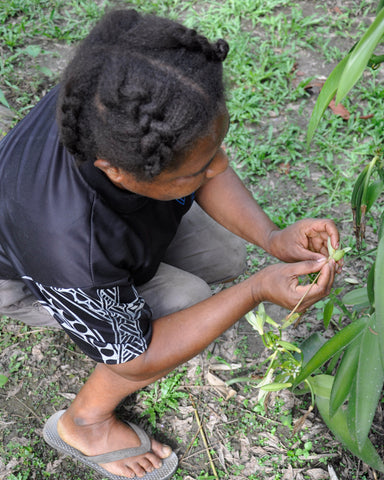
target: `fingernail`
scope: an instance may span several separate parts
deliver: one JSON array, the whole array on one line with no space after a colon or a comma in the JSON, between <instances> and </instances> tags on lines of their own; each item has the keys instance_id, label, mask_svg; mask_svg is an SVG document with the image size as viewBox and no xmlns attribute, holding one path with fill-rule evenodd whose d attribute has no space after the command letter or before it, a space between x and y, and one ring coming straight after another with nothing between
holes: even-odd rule
<instances>
[{"instance_id":1,"label":"fingernail","mask_svg":"<svg viewBox=\"0 0 384 480\"><path fill-rule=\"evenodd\" d=\"M323 257L316 260L318 263L321 263L325 261L326 259L326 257Z\"/></svg>"}]
</instances>

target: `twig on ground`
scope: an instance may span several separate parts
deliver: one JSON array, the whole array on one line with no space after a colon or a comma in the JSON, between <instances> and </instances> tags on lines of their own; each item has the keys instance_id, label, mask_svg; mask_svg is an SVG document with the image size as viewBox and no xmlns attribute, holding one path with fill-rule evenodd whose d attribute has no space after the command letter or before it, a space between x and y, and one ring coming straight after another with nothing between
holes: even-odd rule
<instances>
[{"instance_id":1,"label":"twig on ground","mask_svg":"<svg viewBox=\"0 0 384 480\"><path fill-rule=\"evenodd\" d=\"M313 406L311 404L310 406L303 416L295 423L293 430L293 435L294 435L300 431L304 424L308 416L313 410Z\"/></svg>"},{"instance_id":2,"label":"twig on ground","mask_svg":"<svg viewBox=\"0 0 384 480\"><path fill-rule=\"evenodd\" d=\"M184 460L189 458L190 457L194 455L194 454L187 456L188 453L192 447L193 444L195 440L199 434L200 430L198 429L196 433L193 437L189 445L184 453L181 457L179 461L180 463Z\"/></svg>"},{"instance_id":3,"label":"twig on ground","mask_svg":"<svg viewBox=\"0 0 384 480\"><path fill-rule=\"evenodd\" d=\"M19 332L16 336L17 338L20 337L37 333L47 332L48 329L49 331L49 327L43 327L45 328L40 328L31 330L26 332L20 333ZM50 331L52 331L55 329L51 328Z\"/></svg>"},{"instance_id":4,"label":"twig on ground","mask_svg":"<svg viewBox=\"0 0 384 480\"><path fill-rule=\"evenodd\" d=\"M42 424L43 422L41 418L29 407L22 401L16 396L11 397L13 398L17 401L25 408L30 411L37 420Z\"/></svg>"},{"instance_id":5,"label":"twig on ground","mask_svg":"<svg viewBox=\"0 0 384 480\"><path fill-rule=\"evenodd\" d=\"M215 479L219 480L219 478L214 464L212 458L210 451L210 449L200 418L194 401L192 396L190 394L190 400L192 404L197 422L199 427L199 431L203 440L203 441L210 464L212 472L213 472Z\"/></svg>"}]
</instances>

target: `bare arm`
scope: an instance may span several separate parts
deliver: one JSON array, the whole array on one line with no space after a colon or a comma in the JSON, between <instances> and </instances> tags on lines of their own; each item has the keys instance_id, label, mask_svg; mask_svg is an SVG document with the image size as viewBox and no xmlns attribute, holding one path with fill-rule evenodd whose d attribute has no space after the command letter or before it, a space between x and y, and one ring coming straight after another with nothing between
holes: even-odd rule
<instances>
[{"instance_id":1,"label":"bare arm","mask_svg":"<svg viewBox=\"0 0 384 480\"><path fill-rule=\"evenodd\" d=\"M218 222L234 233L248 241L261 247L267 252L283 261L290 262L311 259L315 260L327 255L327 240L330 236L333 248L338 248L339 240L339 235L334 222L328 219L305 219L297 222L281 230L272 222L259 206L250 193L232 169L228 167L225 171L206 182L198 191L196 195L197 201L204 210Z\"/></svg>"},{"instance_id":2,"label":"bare arm","mask_svg":"<svg viewBox=\"0 0 384 480\"><path fill-rule=\"evenodd\" d=\"M279 229L269 218L259 206L250 193L232 169L229 166L223 173L211 179L196 192L196 199L200 206L212 217L219 223L237 235L251 243L258 245L268 252L269 239L272 232Z\"/></svg>"},{"instance_id":3,"label":"bare arm","mask_svg":"<svg viewBox=\"0 0 384 480\"><path fill-rule=\"evenodd\" d=\"M124 364L107 366L119 375L132 381L139 382L149 378L158 377L188 360L200 352L244 315L262 301L270 301L288 308L293 308L309 287L298 285L298 276L317 271L323 268L317 284L312 288L301 307L302 311L328 293L333 282L335 267L334 262L324 263L310 261L293 264L277 264L266 268L242 282L229 288L206 300L186 309L155 320L153 326L153 336L148 350L135 359Z\"/></svg>"}]
</instances>

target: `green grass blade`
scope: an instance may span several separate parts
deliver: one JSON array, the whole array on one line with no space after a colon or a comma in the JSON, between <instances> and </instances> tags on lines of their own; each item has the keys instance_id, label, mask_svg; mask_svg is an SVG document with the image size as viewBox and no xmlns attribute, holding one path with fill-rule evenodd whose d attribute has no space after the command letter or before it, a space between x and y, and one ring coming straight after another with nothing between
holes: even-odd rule
<instances>
[{"instance_id":1,"label":"green grass blade","mask_svg":"<svg viewBox=\"0 0 384 480\"><path fill-rule=\"evenodd\" d=\"M345 401L351 391L357 369L359 356L359 351L361 340L361 335L356 340L351 343L344 353L336 374L334 380L330 398L330 416L333 417L336 412Z\"/></svg>"},{"instance_id":2,"label":"green grass blade","mask_svg":"<svg viewBox=\"0 0 384 480\"><path fill-rule=\"evenodd\" d=\"M336 105L345 97L361 76L367 64L373 53L375 48L381 40L384 33L384 9L382 9L353 50L348 56L348 60L342 73L340 80L340 84L337 90L336 101Z\"/></svg>"},{"instance_id":3,"label":"green grass blade","mask_svg":"<svg viewBox=\"0 0 384 480\"><path fill-rule=\"evenodd\" d=\"M0 88L0 104L1 104L7 107L8 108L10 108L10 106L2 90Z\"/></svg>"},{"instance_id":4,"label":"green grass blade","mask_svg":"<svg viewBox=\"0 0 384 480\"><path fill-rule=\"evenodd\" d=\"M363 316L347 326L327 341L309 361L304 366L298 377L294 381L294 386L296 386L306 379L316 370L337 353L344 349L348 345L359 335L361 334L367 323L367 319Z\"/></svg>"},{"instance_id":5,"label":"green grass blade","mask_svg":"<svg viewBox=\"0 0 384 480\"><path fill-rule=\"evenodd\" d=\"M321 118L330 102L334 97L337 91L339 84L340 79L342 75L344 68L347 62L348 56L341 60L331 73L324 84L321 90L313 110L311 116L308 127L307 134L307 146L308 148Z\"/></svg>"},{"instance_id":6,"label":"green grass blade","mask_svg":"<svg viewBox=\"0 0 384 480\"><path fill-rule=\"evenodd\" d=\"M321 416L328 427L335 437L355 455L368 465L377 471L384 472L384 464L382 460L371 442L368 438L360 450L356 441L351 434L348 428L347 415L343 409L339 409L331 419L329 414L330 394L332 386L332 377L323 375L320 375L310 380L315 392L315 401Z\"/></svg>"}]
</instances>

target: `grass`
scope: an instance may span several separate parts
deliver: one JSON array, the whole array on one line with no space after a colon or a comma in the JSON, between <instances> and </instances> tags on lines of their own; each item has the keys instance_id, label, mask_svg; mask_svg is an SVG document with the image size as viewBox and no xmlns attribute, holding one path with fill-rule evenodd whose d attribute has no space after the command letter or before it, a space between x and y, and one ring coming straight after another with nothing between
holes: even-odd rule
<instances>
[{"instance_id":1,"label":"grass","mask_svg":"<svg viewBox=\"0 0 384 480\"><path fill-rule=\"evenodd\" d=\"M333 218L343 230L343 245L353 245L349 199L356 176L382 138L384 91L382 87L382 72L367 72L344 104L352 115L347 122L328 110L309 149L305 145L306 126L317 95L316 88L307 88L311 80L328 74L363 31L375 7L371 1L347 1L337 10L328 6L328 2L280 0L226 0L222 1L172 0L101 1L11 0L0 4L0 104L18 121L59 78L59 51L68 52L87 32L104 11L112 6L136 6L141 10L180 19L187 25L200 30L211 38L225 37L231 48L225 66L231 124L225 143L234 167L252 191L260 204L278 226L283 227L303 217L324 216ZM148 388L137 401L136 414L146 414L149 423L165 423L172 428L170 405L192 415L186 392L192 392L200 401L197 407L204 412L204 423L212 422L211 437L221 444L213 446L219 460L215 457L220 479L282 479L288 466L306 471L311 466L326 469L323 464L338 453L338 444L321 429L318 441L308 428L293 436L293 423L307 408L304 399L286 412L278 402L267 411L255 401L255 389L244 384L239 390L240 400L224 401L205 387L204 370L220 346L220 341L212 346L193 374L180 368L164 382ZM39 435L42 423L30 411L48 412L52 408L61 408L88 375L92 363L69 346L64 335L57 333L42 334L15 324L11 331L2 320L0 343L0 373L8 377L8 381L0 390L0 402L14 402L14 416L0 415L2 423L0 457L5 465L16 458L17 466L6 480L42 479L94 479L93 475L67 461L49 474L57 457L41 443ZM183 462L175 478L213 478L197 436L190 435L191 448L199 453ZM241 362L246 372L258 373L251 347L252 339L244 334L227 362ZM243 469L250 459L241 457L241 442L247 438L256 452L257 461L251 474ZM259 249L249 247L250 272L270 262ZM373 478L367 471L363 474L349 466L348 478ZM193 425L186 423L187 431L180 440L183 451L188 449L187 436ZM383 207L381 203L369 225L372 236L376 234L375 217ZM39 370L33 360L40 350L45 353ZM56 362L49 362L49 358L59 359L62 369L56 372ZM4 134L11 127L0 122ZM315 417L311 417L312 426L319 427ZM359 117L371 114L375 116L364 120ZM354 250L353 257L358 260L358 253ZM319 316L321 304L314 313ZM365 278L365 262L361 269Z\"/></svg>"}]
</instances>

